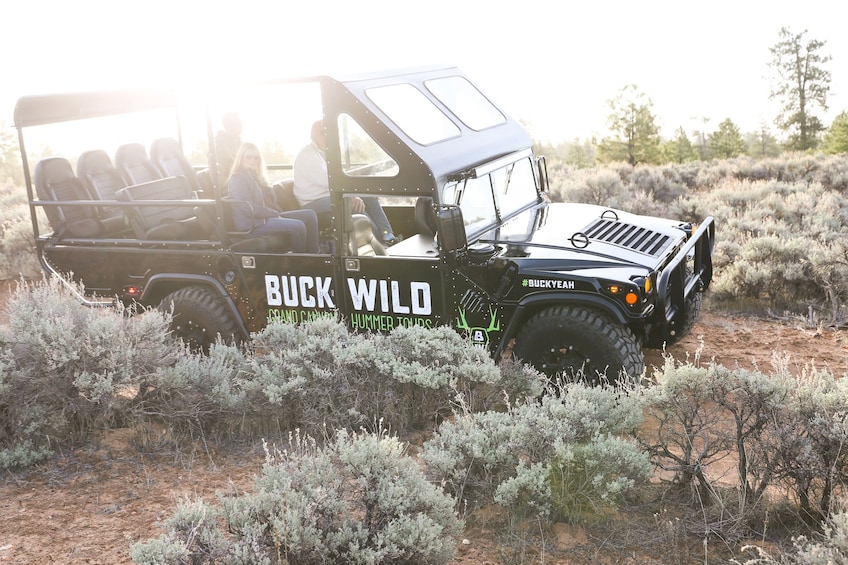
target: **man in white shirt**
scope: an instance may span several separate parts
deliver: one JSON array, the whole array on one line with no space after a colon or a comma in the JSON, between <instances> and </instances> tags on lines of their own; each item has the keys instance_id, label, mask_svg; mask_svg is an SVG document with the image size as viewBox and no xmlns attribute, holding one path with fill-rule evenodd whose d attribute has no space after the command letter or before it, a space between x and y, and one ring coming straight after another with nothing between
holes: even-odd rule
<instances>
[{"instance_id":1,"label":"man in white shirt","mask_svg":"<svg viewBox=\"0 0 848 565\"><path fill-rule=\"evenodd\" d=\"M311 143L302 148L296 157L293 165L294 195L301 207L312 209L321 217L326 217L331 211L331 204L326 156L326 139L323 121L319 120L311 126ZM375 233L384 244L391 245L398 242L399 238L394 235L390 222L376 197L355 198L351 199L354 213L367 213L370 219Z\"/></svg>"}]
</instances>

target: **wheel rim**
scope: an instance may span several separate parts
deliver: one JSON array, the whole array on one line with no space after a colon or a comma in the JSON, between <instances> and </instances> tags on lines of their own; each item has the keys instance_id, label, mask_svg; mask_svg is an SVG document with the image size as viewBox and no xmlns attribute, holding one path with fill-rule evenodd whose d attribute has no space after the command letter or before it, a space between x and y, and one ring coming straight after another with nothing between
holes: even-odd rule
<instances>
[{"instance_id":1,"label":"wheel rim","mask_svg":"<svg viewBox=\"0 0 848 565\"><path fill-rule=\"evenodd\" d=\"M590 368L590 359L575 349L573 345L560 344L549 347L541 358L541 365L542 371L549 375L553 375L559 373L565 373L569 376L574 376Z\"/></svg>"},{"instance_id":2,"label":"wheel rim","mask_svg":"<svg viewBox=\"0 0 848 565\"><path fill-rule=\"evenodd\" d=\"M196 323L190 320L183 323L174 324L173 329L174 334L186 344L191 351L199 351L208 352L210 342L206 330Z\"/></svg>"}]
</instances>

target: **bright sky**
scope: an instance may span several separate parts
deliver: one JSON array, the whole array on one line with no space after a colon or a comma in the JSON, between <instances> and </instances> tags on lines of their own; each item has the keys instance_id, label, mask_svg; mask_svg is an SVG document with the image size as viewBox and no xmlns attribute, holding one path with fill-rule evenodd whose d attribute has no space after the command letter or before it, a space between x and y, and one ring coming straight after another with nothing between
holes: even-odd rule
<instances>
[{"instance_id":1,"label":"bright sky","mask_svg":"<svg viewBox=\"0 0 848 565\"><path fill-rule=\"evenodd\" d=\"M608 101L625 85L634 84L650 98L664 136L683 126L689 133L706 125L709 132L729 117L744 133L772 123L777 109L768 101L770 49L777 41L781 26L826 42L823 52L833 58L826 68L832 73L829 111L822 115L827 126L840 111L848 110L848 34L832 0L803 0L682 2L678 0L602 0L597 2L456 0L405 2L394 0L321 1L253 0L225 3L202 0L147 0L139 3L110 0L30 0L0 3L0 44L3 48L0 119L11 125L15 100L21 95L145 86L307 75L446 63L458 66L507 112L526 123L535 139L559 141L605 134Z\"/></svg>"}]
</instances>

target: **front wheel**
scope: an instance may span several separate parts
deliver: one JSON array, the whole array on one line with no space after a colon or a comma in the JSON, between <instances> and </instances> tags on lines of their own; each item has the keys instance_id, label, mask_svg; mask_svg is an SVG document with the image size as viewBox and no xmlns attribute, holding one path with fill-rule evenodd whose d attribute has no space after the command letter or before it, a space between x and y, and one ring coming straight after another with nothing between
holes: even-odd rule
<instances>
[{"instance_id":1,"label":"front wheel","mask_svg":"<svg viewBox=\"0 0 848 565\"><path fill-rule=\"evenodd\" d=\"M171 330L174 336L182 340L194 351L208 352L209 348L220 337L224 343L237 343L237 328L232 316L218 296L208 288L197 286L189 286L178 290L165 297L159 305L159 310L172 314Z\"/></svg>"},{"instance_id":2,"label":"front wheel","mask_svg":"<svg viewBox=\"0 0 848 565\"><path fill-rule=\"evenodd\" d=\"M518 334L515 353L519 359L532 365L541 372L551 377L561 375L568 379L578 378L594 384L617 381L622 374L635 381L639 380L644 370L644 360L638 340L629 328L614 322L602 313L580 306L559 306L546 309L530 318Z\"/></svg>"}]
</instances>

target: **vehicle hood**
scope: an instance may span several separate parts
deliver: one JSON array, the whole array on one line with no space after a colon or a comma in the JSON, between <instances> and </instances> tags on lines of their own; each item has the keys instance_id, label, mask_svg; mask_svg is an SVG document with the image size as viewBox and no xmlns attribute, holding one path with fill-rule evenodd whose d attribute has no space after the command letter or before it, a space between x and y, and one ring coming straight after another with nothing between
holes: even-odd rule
<instances>
[{"instance_id":1,"label":"vehicle hood","mask_svg":"<svg viewBox=\"0 0 848 565\"><path fill-rule=\"evenodd\" d=\"M503 247L505 255L520 261L527 268L559 269L556 265L561 264L563 269L630 268L641 266L650 271L659 268L676 252L687 237L683 224L677 221L638 215L591 204L552 203L531 211L518 215L501 226L494 238L484 238Z\"/></svg>"}]
</instances>

